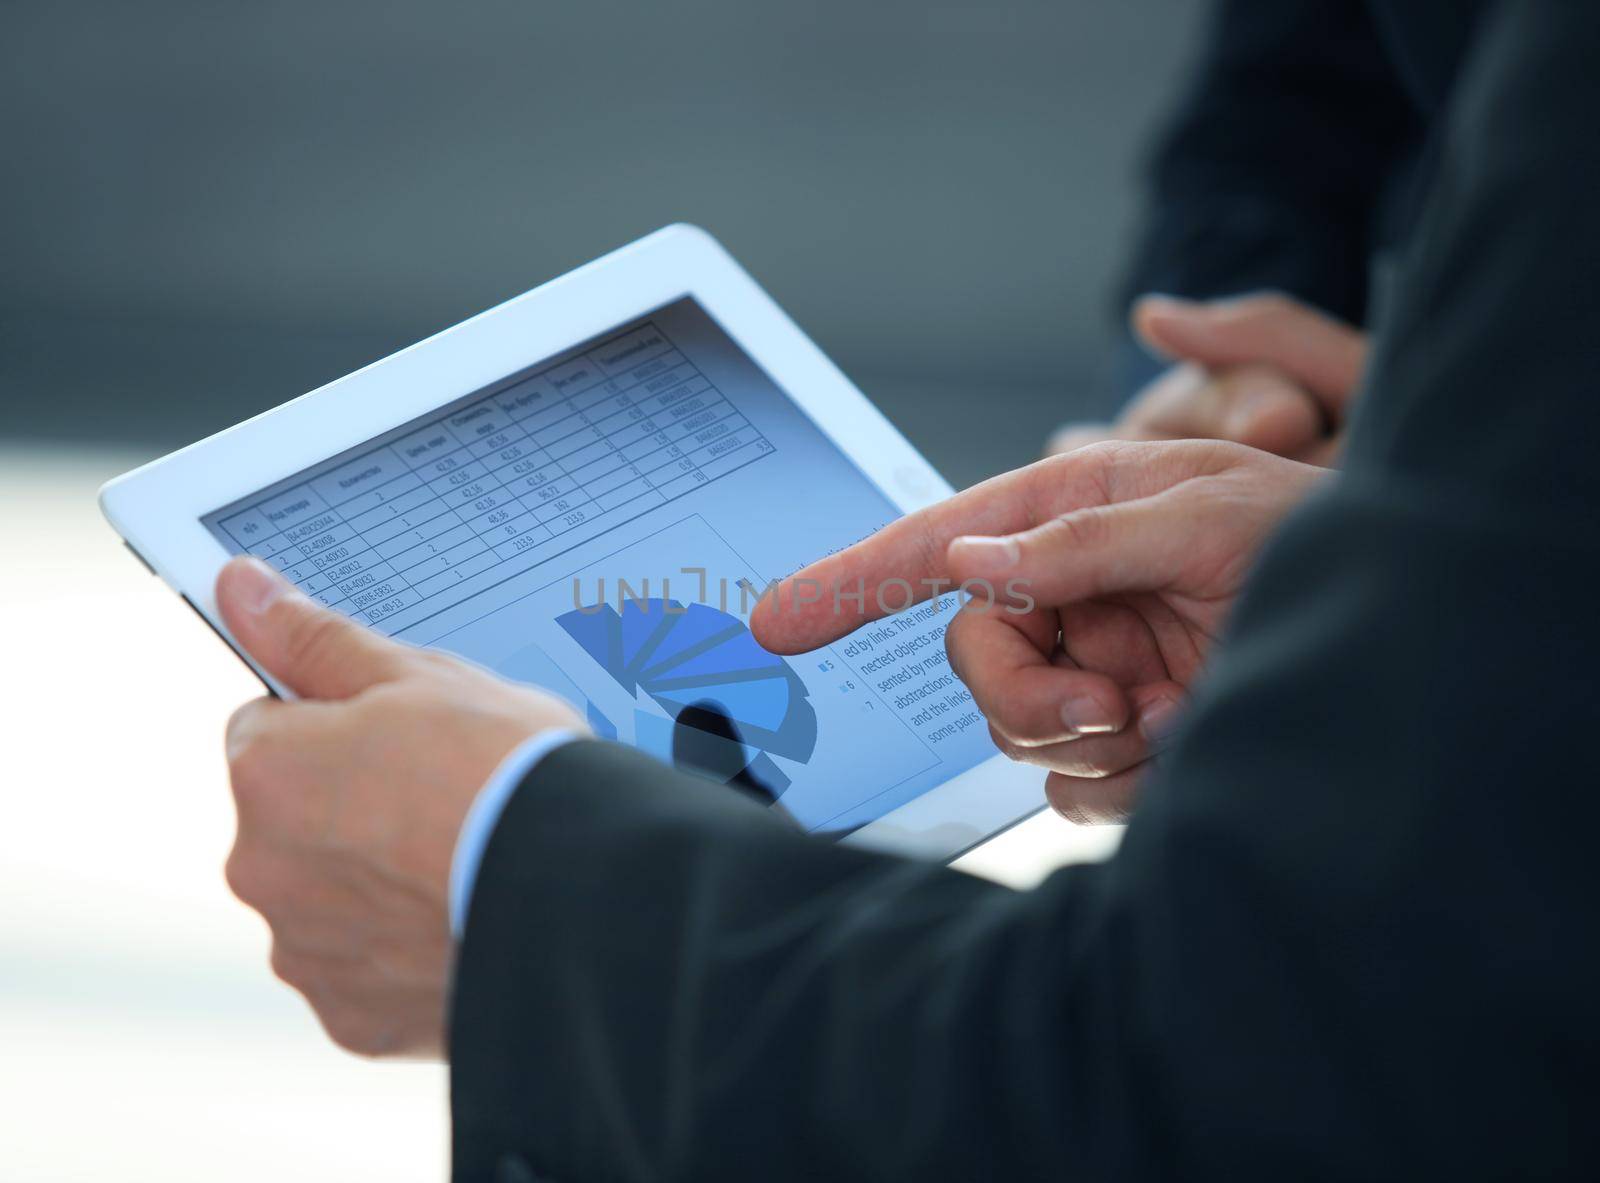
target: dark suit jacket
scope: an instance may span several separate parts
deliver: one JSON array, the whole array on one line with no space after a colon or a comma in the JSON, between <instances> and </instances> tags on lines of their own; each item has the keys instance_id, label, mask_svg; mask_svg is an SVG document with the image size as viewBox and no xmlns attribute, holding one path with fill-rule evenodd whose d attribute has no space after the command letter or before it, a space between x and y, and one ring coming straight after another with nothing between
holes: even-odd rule
<instances>
[{"instance_id":1,"label":"dark suit jacket","mask_svg":"<svg viewBox=\"0 0 1600 1183\"><path fill-rule=\"evenodd\" d=\"M457 1178L574 1180L1551 1178L1600 1176L1600 863L1600 618L1592 601L1600 538L1600 170L1600 5L1590 0L1516 0L1487 17L1453 104L1439 180L1381 321L1374 373L1339 485L1294 517L1262 558L1227 639L1113 861L1063 870L1031 893L800 836L734 794L601 742L561 749L523 783L489 844L459 957L451 1040Z\"/></svg>"},{"instance_id":2,"label":"dark suit jacket","mask_svg":"<svg viewBox=\"0 0 1600 1183\"><path fill-rule=\"evenodd\" d=\"M1187 89L1157 142L1148 167L1145 217L1113 310L1118 346L1110 379L1118 400L1133 394L1165 364L1145 352L1126 331L1126 310L1133 299L1146 291L1209 298L1260 290L1283 291L1356 325L1367 325L1374 276L1407 235L1433 170L1436 130L1484 0L1220 0Z\"/></svg>"}]
</instances>

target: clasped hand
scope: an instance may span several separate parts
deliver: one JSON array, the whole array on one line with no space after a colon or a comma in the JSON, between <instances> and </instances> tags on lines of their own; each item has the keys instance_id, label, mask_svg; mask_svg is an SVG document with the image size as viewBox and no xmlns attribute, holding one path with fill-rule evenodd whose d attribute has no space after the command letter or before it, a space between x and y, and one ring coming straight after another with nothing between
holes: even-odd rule
<instances>
[{"instance_id":1,"label":"clasped hand","mask_svg":"<svg viewBox=\"0 0 1600 1183\"><path fill-rule=\"evenodd\" d=\"M1204 301L1150 295L1134 303L1131 329L1147 348L1175 362L1134 397L1113 424L1066 427L1052 437L1045 450L1052 455L1106 439L1140 440L1223 439L1326 467L1336 462L1367 360L1368 342L1365 333L1289 296L1267 293Z\"/></svg>"}]
</instances>

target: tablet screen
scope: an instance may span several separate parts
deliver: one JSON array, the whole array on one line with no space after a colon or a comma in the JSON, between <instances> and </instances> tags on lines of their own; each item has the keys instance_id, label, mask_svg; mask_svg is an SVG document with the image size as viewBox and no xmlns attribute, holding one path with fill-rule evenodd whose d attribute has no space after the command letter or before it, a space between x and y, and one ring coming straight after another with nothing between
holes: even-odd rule
<instances>
[{"instance_id":1,"label":"tablet screen","mask_svg":"<svg viewBox=\"0 0 1600 1183\"><path fill-rule=\"evenodd\" d=\"M596 733L693 767L771 805L807 830L846 834L996 753L985 724L946 660L942 633L956 605L954 596L907 609L814 653L783 659L759 648L745 624L768 582L870 533L898 515L892 504L693 300L685 297L205 516L202 523L230 552L260 555L320 601L390 636L449 651L567 698L585 712Z\"/></svg>"}]
</instances>

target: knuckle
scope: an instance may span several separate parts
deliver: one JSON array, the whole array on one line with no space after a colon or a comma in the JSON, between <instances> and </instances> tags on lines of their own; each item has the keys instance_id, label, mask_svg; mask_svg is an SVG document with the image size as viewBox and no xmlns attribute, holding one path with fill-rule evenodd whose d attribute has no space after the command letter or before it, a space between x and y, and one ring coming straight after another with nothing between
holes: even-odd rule
<instances>
[{"instance_id":1,"label":"knuckle","mask_svg":"<svg viewBox=\"0 0 1600 1183\"><path fill-rule=\"evenodd\" d=\"M1074 799L1053 805L1054 811L1064 820L1074 825L1085 826L1096 824L1094 816Z\"/></svg>"},{"instance_id":2,"label":"knuckle","mask_svg":"<svg viewBox=\"0 0 1600 1183\"><path fill-rule=\"evenodd\" d=\"M1085 440L1069 451L1061 451L1036 462L1036 469L1045 476L1047 484L1053 486L1066 480L1072 475L1094 465L1098 457L1102 456L1114 442L1102 437L1096 440Z\"/></svg>"},{"instance_id":3,"label":"knuckle","mask_svg":"<svg viewBox=\"0 0 1600 1183\"><path fill-rule=\"evenodd\" d=\"M1114 767L1110 761L1104 758L1098 758L1091 753L1081 755L1075 752L1073 757L1057 767L1065 774L1085 780L1101 780L1123 769Z\"/></svg>"},{"instance_id":4,"label":"knuckle","mask_svg":"<svg viewBox=\"0 0 1600 1183\"><path fill-rule=\"evenodd\" d=\"M230 771L237 783L241 775L253 772L259 763L267 729L263 716L264 700L257 699L242 705L230 716L225 729L225 751Z\"/></svg>"},{"instance_id":5,"label":"knuckle","mask_svg":"<svg viewBox=\"0 0 1600 1183\"><path fill-rule=\"evenodd\" d=\"M999 751L1009 759L1020 762L1021 753L1017 745L991 720L988 724L988 728L991 740Z\"/></svg>"},{"instance_id":6,"label":"knuckle","mask_svg":"<svg viewBox=\"0 0 1600 1183\"><path fill-rule=\"evenodd\" d=\"M512 696L507 705L515 707L519 713L539 726L568 726L580 730L587 730L589 725L585 716L571 705L557 696L536 687L509 687Z\"/></svg>"},{"instance_id":7,"label":"knuckle","mask_svg":"<svg viewBox=\"0 0 1600 1183\"><path fill-rule=\"evenodd\" d=\"M462 664L461 660L441 650L407 647L401 651L418 674L436 675L471 668Z\"/></svg>"},{"instance_id":8,"label":"knuckle","mask_svg":"<svg viewBox=\"0 0 1600 1183\"><path fill-rule=\"evenodd\" d=\"M988 722L992 731L1003 737L1009 747L1018 747L1019 734L1015 712L1004 696L991 688L980 685L976 688L969 686L975 706Z\"/></svg>"},{"instance_id":9,"label":"knuckle","mask_svg":"<svg viewBox=\"0 0 1600 1183\"><path fill-rule=\"evenodd\" d=\"M1061 740L1061 735L1043 731L1035 718L1037 712L1034 705L1013 689L1003 686L978 705L994 727L1004 735L1012 746L1019 748L1037 747L1041 742L1054 742Z\"/></svg>"},{"instance_id":10,"label":"knuckle","mask_svg":"<svg viewBox=\"0 0 1600 1183\"><path fill-rule=\"evenodd\" d=\"M1042 473L1053 482L1064 475L1082 462L1083 455L1094 447L1095 443L1082 443L1069 451L1065 450L1056 451L1036 462L1036 470Z\"/></svg>"},{"instance_id":11,"label":"knuckle","mask_svg":"<svg viewBox=\"0 0 1600 1183\"><path fill-rule=\"evenodd\" d=\"M230 754L239 746L247 742L254 731L260 707L260 700L256 699L243 704L233 711L227 721L225 728L225 741L227 750Z\"/></svg>"},{"instance_id":12,"label":"knuckle","mask_svg":"<svg viewBox=\"0 0 1600 1183\"><path fill-rule=\"evenodd\" d=\"M262 897L263 878L259 861L242 846L236 844L224 864L224 879L229 889L240 901L252 906Z\"/></svg>"},{"instance_id":13,"label":"knuckle","mask_svg":"<svg viewBox=\"0 0 1600 1183\"><path fill-rule=\"evenodd\" d=\"M341 989L331 988L314 959L287 952L280 953L280 946L274 946L274 971L286 983L302 995L315 1014L326 1035L336 1046L352 1054L371 1058L383 1055L391 1049L392 1041L389 1028L379 1015L371 1013Z\"/></svg>"},{"instance_id":14,"label":"knuckle","mask_svg":"<svg viewBox=\"0 0 1600 1183\"><path fill-rule=\"evenodd\" d=\"M1076 461L1081 465L1085 460L1092 463L1108 463L1131 450L1137 450L1140 442L1116 439L1104 439L1081 447L1072 457L1061 458L1066 462Z\"/></svg>"},{"instance_id":15,"label":"knuckle","mask_svg":"<svg viewBox=\"0 0 1600 1183\"><path fill-rule=\"evenodd\" d=\"M329 1038L342 1049L358 1056L374 1057L382 1054L386 1046L383 1026L360 1010L345 1006L318 1008L318 1015Z\"/></svg>"},{"instance_id":16,"label":"knuckle","mask_svg":"<svg viewBox=\"0 0 1600 1183\"><path fill-rule=\"evenodd\" d=\"M944 568L948 544L930 528L918 528L912 535L919 571L931 575L941 572ZM880 589L880 600L883 595Z\"/></svg>"},{"instance_id":17,"label":"knuckle","mask_svg":"<svg viewBox=\"0 0 1600 1183\"><path fill-rule=\"evenodd\" d=\"M272 972L281 981L299 990L308 980L303 959L288 949L280 941L274 941L270 953L269 961Z\"/></svg>"},{"instance_id":18,"label":"knuckle","mask_svg":"<svg viewBox=\"0 0 1600 1183\"><path fill-rule=\"evenodd\" d=\"M1135 753L1128 750L1125 736L1101 737L1088 737L1074 742L1065 751L1065 756L1055 764L1056 770L1066 775L1088 781L1098 781L1125 772L1145 758L1142 751Z\"/></svg>"},{"instance_id":19,"label":"knuckle","mask_svg":"<svg viewBox=\"0 0 1600 1183\"><path fill-rule=\"evenodd\" d=\"M1045 549L1053 551L1059 548L1078 550L1096 547L1104 543L1108 535L1110 518L1096 507L1087 507L1052 519L1036 536L1037 542Z\"/></svg>"},{"instance_id":20,"label":"knuckle","mask_svg":"<svg viewBox=\"0 0 1600 1183\"><path fill-rule=\"evenodd\" d=\"M259 734L251 734L235 740L230 738L228 760L230 778L236 797L249 794L262 777L264 758L263 745Z\"/></svg>"},{"instance_id":21,"label":"knuckle","mask_svg":"<svg viewBox=\"0 0 1600 1183\"><path fill-rule=\"evenodd\" d=\"M1060 760L1053 754L1056 747L1071 741L1057 741L1020 738L1012 735L1009 741L1013 760L1050 771L1057 771L1061 768Z\"/></svg>"},{"instance_id":22,"label":"knuckle","mask_svg":"<svg viewBox=\"0 0 1600 1183\"><path fill-rule=\"evenodd\" d=\"M1078 826L1094 826L1120 823L1127 820L1130 804L1127 791L1108 794L1098 787L1075 785L1070 777L1052 775L1046 782L1046 795L1052 809L1066 821Z\"/></svg>"},{"instance_id":23,"label":"knuckle","mask_svg":"<svg viewBox=\"0 0 1600 1183\"><path fill-rule=\"evenodd\" d=\"M1067 778L1053 774L1046 782L1046 797L1053 811L1064 820L1076 825L1094 824L1092 812L1086 807L1077 787Z\"/></svg>"}]
</instances>

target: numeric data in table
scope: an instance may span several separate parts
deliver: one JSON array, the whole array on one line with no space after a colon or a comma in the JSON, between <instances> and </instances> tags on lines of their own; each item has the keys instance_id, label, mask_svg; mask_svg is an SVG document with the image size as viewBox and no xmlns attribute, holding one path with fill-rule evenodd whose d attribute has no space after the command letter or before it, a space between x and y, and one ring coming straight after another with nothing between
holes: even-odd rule
<instances>
[{"instance_id":1,"label":"numeric data in table","mask_svg":"<svg viewBox=\"0 0 1600 1183\"><path fill-rule=\"evenodd\" d=\"M315 599L393 634L482 590L761 458L774 448L652 321L441 415L220 519L218 524L241 549L269 561Z\"/></svg>"}]
</instances>

